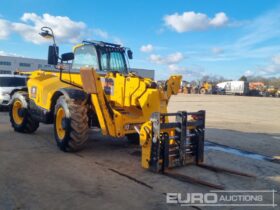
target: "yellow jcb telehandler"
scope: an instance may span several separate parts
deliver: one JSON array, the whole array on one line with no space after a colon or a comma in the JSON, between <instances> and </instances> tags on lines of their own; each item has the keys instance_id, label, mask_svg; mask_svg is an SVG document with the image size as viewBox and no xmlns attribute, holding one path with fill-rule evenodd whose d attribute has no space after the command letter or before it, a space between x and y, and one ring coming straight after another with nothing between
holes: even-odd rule
<instances>
[{"instance_id":1,"label":"yellow jcb telehandler","mask_svg":"<svg viewBox=\"0 0 280 210\"><path fill-rule=\"evenodd\" d=\"M54 35L51 29L44 26L40 34L44 37L53 38L54 45L49 46L48 63L57 67L57 70L37 70L31 73L28 80L26 91L21 91L14 94L10 108L10 118L11 124L15 131L25 133L32 133L36 131L40 123L53 124L56 143L62 151L77 151L83 147L88 138L88 132L90 128L99 127L103 135L108 135L112 137L127 137L130 141L139 142L142 149L142 167L157 172L162 172L166 169L191 163L203 163L204 145L205 111L191 113L185 112L167 113L167 106L171 95L177 94L180 86L181 76L177 75L171 76L164 86L160 87L151 79L138 77L135 73L129 73L127 58L132 59L132 51L119 45L110 43L93 41L86 41L74 47L73 53L58 55L59 49L56 45ZM175 122L169 122L170 115L176 118ZM65 66L70 60L72 63Z\"/></svg>"}]
</instances>

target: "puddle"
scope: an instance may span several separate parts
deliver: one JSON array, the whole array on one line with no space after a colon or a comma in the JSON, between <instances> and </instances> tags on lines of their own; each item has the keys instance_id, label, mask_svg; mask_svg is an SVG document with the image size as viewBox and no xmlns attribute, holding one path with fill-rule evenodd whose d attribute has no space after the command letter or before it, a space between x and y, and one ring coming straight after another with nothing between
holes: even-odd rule
<instances>
[{"instance_id":1,"label":"puddle","mask_svg":"<svg viewBox=\"0 0 280 210\"><path fill-rule=\"evenodd\" d=\"M248 158L257 160L270 161L268 162L280 163L280 161L277 159L267 156L251 152L238 149L223 145L214 143L213 142L205 141L205 149L208 150L213 150L220 151L232 154L239 156Z\"/></svg>"}]
</instances>

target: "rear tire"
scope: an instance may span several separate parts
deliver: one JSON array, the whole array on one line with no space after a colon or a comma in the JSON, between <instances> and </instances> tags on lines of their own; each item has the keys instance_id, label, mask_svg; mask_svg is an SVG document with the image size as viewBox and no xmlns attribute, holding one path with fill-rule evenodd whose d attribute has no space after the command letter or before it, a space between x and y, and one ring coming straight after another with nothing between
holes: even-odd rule
<instances>
[{"instance_id":1,"label":"rear tire","mask_svg":"<svg viewBox=\"0 0 280 210\"><path fill-rule=\"evenodd\" d=\"M10 105L9 110L10 121L12 126L16 132L27 133L31 133L35 132L38 128L39 126L39 122L33 119L30 114L29 112L28 103L29 98L28 97L28 93L24 92L16 92L13 97Z\"/></svg>"},{"instance_id":2,"label":"rear tire","mask_svg":"<svg viewBox=\"0 0 280 210\"><path fill-rule=\"evenodd\" d=\"M81 101L70 99L71 100L66 100L65 96L60 96L57 102L55 107L54 126L55 139L58 147L63 151L68 152L74 152L82 149L84 146L88 138L88 133L89 127L88 123L87 106Z\"/></svg>"},{"instance_id":3,"label":"rear tire","mask_svg":"<svg viewBox=\"0 0 280 210\"><path fill-rule=\"evenodd\" d=\"M126 136L128 140L129 143L135 145L139 145L140 143L140 137L138 133L135 133L131 134L126 134Z\"/></svg>"}]
</instances>

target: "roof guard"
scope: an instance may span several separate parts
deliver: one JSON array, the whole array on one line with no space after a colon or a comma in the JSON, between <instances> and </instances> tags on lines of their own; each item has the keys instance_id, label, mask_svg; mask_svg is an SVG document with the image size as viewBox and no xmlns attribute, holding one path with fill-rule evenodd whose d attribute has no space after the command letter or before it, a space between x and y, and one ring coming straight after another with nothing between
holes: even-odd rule
<instances>
[{"instance_id":1,"label":"roof guard","mask_svg":"<svg viewBox=\"0 0 280 210\"><path fill-rule=\"evenodd\" d=\"M113 47L120 48L121 46L122 45L111 43L101 41L89 40L84 40L83 43L86 44L92 44L96 46L107 47Z\"/></svg>"}]
</instances>

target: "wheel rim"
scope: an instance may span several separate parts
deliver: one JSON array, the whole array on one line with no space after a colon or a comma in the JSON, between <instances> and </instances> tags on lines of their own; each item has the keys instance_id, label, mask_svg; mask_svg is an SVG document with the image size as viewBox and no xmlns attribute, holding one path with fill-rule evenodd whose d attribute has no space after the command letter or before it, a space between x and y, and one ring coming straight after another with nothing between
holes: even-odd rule
<instances>
[{"instance_id":1,"label":"wheel rim","mask_svg":"<svg viewBox=\"0 0 280 210\"><path fill-rule=\"evenodd\" d=\"M19 125L22 124L24 118L19 115L19 111L22 107L23 108L22 102L18 100L16 100L13 104L12 112L13 118L15 123Z\"/></svg>"},{"instance_id":2,"label":"wheel rim","mask_svg":"<svg viewBox=\"0 0 280 210\"><path fill-rule=\"evenodd\" d=\"M63 127L63 120L65 116L65 113L63 108L61 107L60 107L57 112L56 115L56 132L60 140L63 140L65 136L66 131L65 130Z\"/></svg>"}]
</instances>

